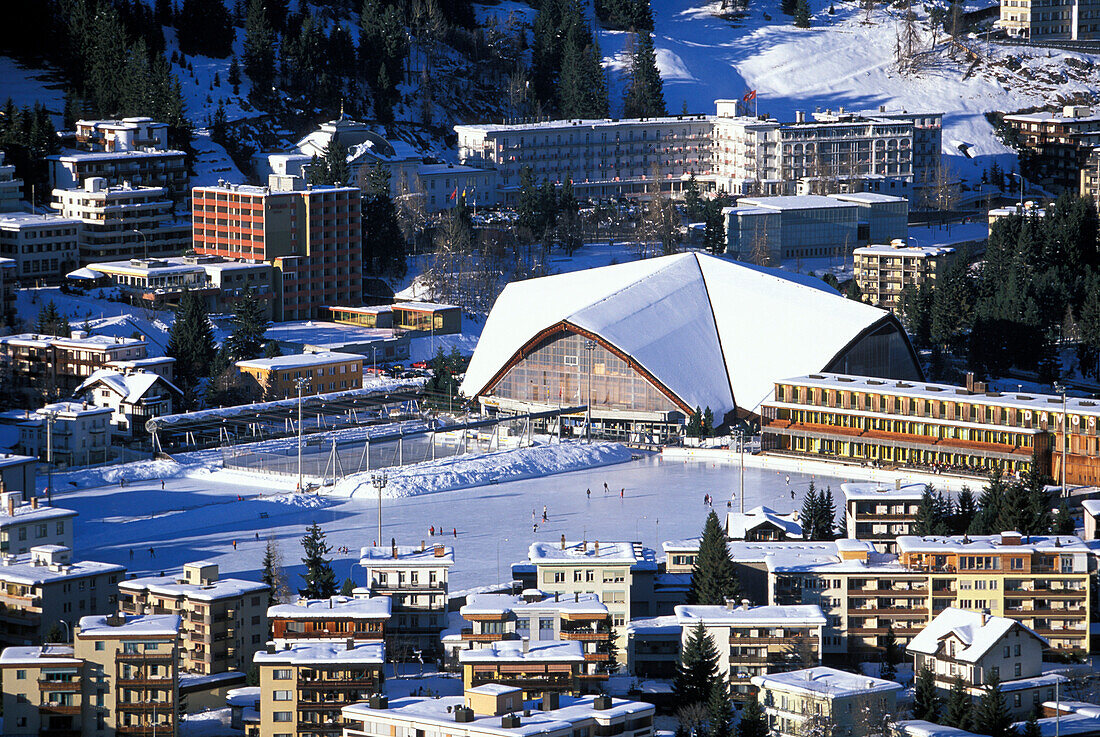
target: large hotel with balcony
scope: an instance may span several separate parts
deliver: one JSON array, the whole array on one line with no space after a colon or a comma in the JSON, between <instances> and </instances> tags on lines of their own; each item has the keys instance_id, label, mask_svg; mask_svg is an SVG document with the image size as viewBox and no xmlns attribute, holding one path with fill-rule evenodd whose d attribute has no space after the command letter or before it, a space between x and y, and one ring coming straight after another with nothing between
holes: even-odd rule
<instances>
[{"instance_id":1,"label":"large hotel with balcony","mask_svg":"<svg viewBox=\"0 0 1100 737\"><path fill-rule=\"evenodd\" d=\"M776 382L774 396L762 405L764 451L896 467L935 468L956 473L985 476L997 466L1009 474L1026 473L1035 462L1042 473L1061 478L1063 451L1066 459L1065 478L1067 485L1094 485L1100 482L1100 436L1097 431L1100 400L1016 392L989 391L978 382L966 387L821 373ZM1063 447L1064 429L1068 427L1068 445Z\"/></svg>"}]
</instances>

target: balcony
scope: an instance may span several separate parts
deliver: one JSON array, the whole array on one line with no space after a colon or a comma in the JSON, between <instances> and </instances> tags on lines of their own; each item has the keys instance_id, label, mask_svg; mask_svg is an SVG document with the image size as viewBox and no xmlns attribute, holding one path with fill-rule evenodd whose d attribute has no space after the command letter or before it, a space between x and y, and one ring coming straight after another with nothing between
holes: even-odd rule
<instances>
[{"instance_id":1,"label":"balcony","mask_svg":"<svg viewBox=\"0 0 1100 737\"><path fill-rule=\"evenodd\" d=\"M81 687L81 681L78 679L70 681L62 681L38 680L38 687L40 691L49 692L69 692L80 691Z\"/></svg>"},{"instance_id":2,"label":"balcony","mask_svg":"<svg viewBox=\"0 0 1100 737\"><path fill-rule=\"evenodd\" d=\"M586 662L606 662L610 660L610 655L607 653L595 652L597 653L585 653L584 658Z\"/></svg>"},{"instance_id":3,"label":"balcony","mask_svg":"<svg viewBox=\"0 0 1100 737\"><path fill-rule=\"evenodd\" d=\"M41 714L72 715L77 715L81 714L82 705L76 704L66 704L46 703L39 705L38 709Z\"/></svg>"},{"instance_id":4,"label":"balcony","mask_svg":"<svg viewBox=\"0 0 1100 737\"><path fill-rule=\"evenodd\" d=\"M169 664L174 662L174 657L170 654L125 653L118 653L116 657L117 661L121 662L141 664Z\"/></svg>"},{"instance_id":5,"label":"balcony","mask_svg":"<svg viewBox=\"0 0 1100 737\"><path fill-rule=\"evenodd\" d=\"M572 631L562 630L560 633L560 639L587 642L596 642L611 640L611 633L604 632L578 631Z\"/></svg>"}]
</instances>

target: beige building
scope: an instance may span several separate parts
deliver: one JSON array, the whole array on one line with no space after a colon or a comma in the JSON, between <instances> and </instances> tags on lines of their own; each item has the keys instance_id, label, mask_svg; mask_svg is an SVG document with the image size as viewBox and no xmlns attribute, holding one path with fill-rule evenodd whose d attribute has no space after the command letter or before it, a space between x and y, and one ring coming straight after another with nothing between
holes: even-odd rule
<instances>
[{"instance_id":1,"label":"beige building","mask_svg":"<svg viewBox=\"0 0 1100 737\"><path fill-rule=\"evenodd\" d=\"M266 650L256 653L254 660L259 670L261 699L259 737L329 737L342 734L341 708L364 700L381 690L385 652L384 644L379 642L356 642L350 639L342 642L312 642L286 646L281 650L270 644Z\"/></svg>"},{"instance_id":2,"label":"beige building","mask_svg":"<svg viewBox=\"0 0 1100 737\"><path fill-rule=\"evenodd\" d=\"M462 668L464 687L468 689L489 684L519 688L526 698L538 698L550 694L580 695L582 688L579 676L586 661L580 643L575 641L549 641L507 640L493 642L480 649L459 651L459 662Z\"/></svg>"},{"instance_id":3,"label":"beige building","mask_svg":"<svg viewBox=\"0 0 1100 737\"><path fill-rule=\"evenodd\" d=\"M79 219L82 223L79 244L81 265L118 259L175 256L191 247L191 228L189 223L175 220L172 201L164 186L136 186L127 181L114 186L108 185L103 177L92 177L85 180L81 189L53 189L53 208L63 217Z\"/></svg>"},{"instance_id":4,"label":"beige building","mask_svg":"<svg viewBox=\"0 0 1100 737\"><path fill-rule=\"evenodd\" d=\"M821 663L823 629L827 621L821 609L815 605L755 606L728 601L726 606L682 605L676 607L676 619L681 629L682 643L686 644L700 623L717 647L719 672L727 674L732 698L742 702L755 691L750 680L756 676L814 667Z\"/></svg>"},{"instance_id":5,"label":"beige building","mask_svg":"<svg viewBox=\"0 0 1100 737\"><path fill-rule=\"evenodd\" d=\"M1100 5L1093 0L1000 0L1000 19L994 24L1012 37L1036 40L1052 39L1085 40L1095 39L1100 31Z\"/></svg>"},{"instance_id":6,"label":"beige building","mask_svg":"<svg viewBox=\"0 0 1100 737\"><path fill-rule=\"evenodd\" d=\"M25 286L44 283L58 284L66 273L79 266L79 238L83 224L79 219L25 212L8 212L0 214L0 256L15 260L15 278Z\"/></svg>"},{"instance_id":7,"label":"beige building","mask_svg":"<svg viewBox=\"0 0 1100 737\"><path fill-rule=\"evenodd\" d=\"M841 485L844 498L844 515L847 537L870 542L879 553L897 553L896 539L902 535L909 535L915 522L925 485L919 484L888 486L872 483L849 482Z\"/></svg>"},{"instance_id":8,"label":"beige building","mask_svg":"<svg viewBox=\"0 0 1100 737\"><path fill-rule=\"evenodd\" d=\"M955 249L948 247L930 247L908 246L906 240L898 239L887 245L871 245L858 248L854 251L854 278L867 302L898 313L900 307L902 292L907 286L917 289L927 283L932 287L955 257Z\"/></svg>"},{"instance_id":9,"label":"beige building","mask_svg":"<svg viewBox=\"0 0 1100 737\"><path fill-rule=\"evenodd\" d=\"M91 561L73 562L71 548L54 544L43 544L31 548L27 555L5 555L0 564L0 645L30 645L44 642L49 634L55 630L67 638L75 623L84 615L97 615L115 611L117 607L117 584L125 575L125 568L120 565ZM51 527L58 523L52 522L41 523Z\"/></svg>"},{"instance_id":10,"label":"beige building","mask_svg":"<svg viewBox=\"0 0 1100 737\"><path fill-rule=\"evenodd\" d=\"M147 346L143 339L123 338L95 335L89 336L75 329L69 338L31 333L11 335L0 338L0 379L9 383L28 402L28 406L40 406L42 398L55 399L69 396L90 374L112 361L145 359L147 354Z\"/></svg>"},{"instance_id":11,"label":"beige building","mask_svg":"<svg viewBox=\"0 0 1100 737\"><path fill-rule=\"evenodd\" d=\"M394 545L390 547L365 547L361 548L359 565L364 571L367 583L363 591L371 596L389 596L392 603L392 614L386 625L386 646L394 660L415 660L419 650L425 658L433 657L440 651L440 636L447 623L448 574L455 561L453 547L440 545L414 547Z\"/></svg>"},{"instance_id":12,"label":"beige building","mask_svg":"<svg viewBox=\"0 0 1100 737\"><path fill-rule=\"evenodd\" d=\"M926 668L931 671L937 688L945 702L956 678L961 678L966 685L972 700L976 706L994 678L998 679L1007 709L1015 719L1022 720L1041 707L1044 702L1055 698L1058 685L1068 680L1064 675L1043 673L1043 654L1048 642L1030 628L1012 619L949 607L942 612L909 643L907 650L914 658L914 673Z\"/></svg>"},{"instance_id":13,"label":"beige building","mask_svg":"<svg viewBox=\"0 0 1100 737\"><path fill-rule=\"evenodd\" d=\"M326 351L318 353L307 353L285 356L238 361L236 365L244 382L246 393L255 401L287 398L298 394L297 380L302 379L308 380L302 389L303 395L313 395L362 388L364 356L358 354Z\"/></svg>"},{"instance_id":14,"label":"beige building","mask_svg":"<svg viewBox=\"0 0 1100 737\"><path fill-rule=\"evenodd\" d=\"M32 547L43 545L56 545L73 548L73 525L77 511L51 506L46 498L37 496L33 484L25 491L0 491L0 554L22 555L29 553ZM31 495L30 501L23 501L26 495Z\"/></svg>"},{"instance_id":15,"label":"beige building","mask_svg":"<svg viewBox=\"0 0 1100 737\"><path fill-rule=\"evenodd\" d=\"M327 599L310 599L300 598L297 602L271 606L266 613L271 626L271 636L278 647L312 641L345 641L350 638L357 642L384 641L386 623L391 619L392 599L388 596L334 596Z\"/></svg>"},{"instance_id":16,"label":"beige building","mask_svg":"<svg viewBox=\"0 0 1100 737\"><path fill-rule=\"evenodd\" d=\"M887 721L892 721L897 709L897 697L903 686L898 683L823 667L753 677L752 682L760 691L760 700L766 715L770 734L777 737L799 737L817 732L854 737L870 737L887 733Z\"/></svg>"},{"instance_id":17,"label":"beige building","mask_svg":"<svg viewBox=\"0 0 1100 737\"><path fill-rule=\"evenodd\" d=\"M74 655L73 645L56 644L5 648L0 655L0 678L5 719L4 735L35 737L42 735L55 735L59 737L83 737L84 713L94 711L95 697L85 692L85 662ZM105 734L106 722L103 731L91 731L89 735Z\"/></svg>"},{"instance_id":18,"label":"beige building","mask_svg":"<svg viewBox=\"0 0 1100 737\"><path fill-rule=\"evenodd\" d=\"M519 689L495 686L484 686L466 690L462 696L414 697L357 704L343 708L344 737L389 737L393 735L458 734L468 737L580 737L584 735L613 735L625 737L647 737L653 733L654 705L646 703L616 699L604 695L592 697L544 697L537 708L527 709Z\"/></svg>"},{"instance_id":19,"label":"beige building","mask_svg":"<svg viewBox=\"0 0 1100 737\"><path fill-rule=\"evenodd\" d=\"M269 587L265 584L233 578L220 578L217 563L196 562L184 565L181 577L157 576L127 579L118 584L120 609L125 614L178 614L182 617L180 670L197 674L211 674L234 670L247 671L253 661L253 655L264 648L268 631L267 608Z\"/></svg>"}]
</instances>

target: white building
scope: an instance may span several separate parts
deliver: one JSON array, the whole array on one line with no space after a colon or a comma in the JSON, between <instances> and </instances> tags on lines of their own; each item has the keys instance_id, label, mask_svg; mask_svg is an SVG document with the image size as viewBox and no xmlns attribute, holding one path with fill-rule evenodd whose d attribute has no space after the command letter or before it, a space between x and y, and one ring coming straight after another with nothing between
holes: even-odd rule
<instances>
[{"instance_id":1,"label":"white building","mask_svg":"<svg viewBox=\"0 0 1100 737\"><path fill-rule=\"evenodd\" d=\"M0 258L0 326L6 325L10 327L14 325L16 318L15 310L16 288L18 277L18 269L16 261L10 258Z\"/></svg>"},{"instance_id":2,"label":"white building","mask_svg":"<svg viewBox=\"0 0 1100 737\"><path fill-rule=\"evenodd\" d=\"M41 282L57 283L63 275L77 266L79 255L79 239L83 223L79 219L25 212L0 213L0 257L11 258L15 263L15 277L26 286Z\"/></svg>"},{"instance_id":3,"label":"white building","mask_svg":"<svg viewBox=\"0 0 1100 737\"><path fill-rule=\"evenodd\" d=\"M85 402L97 407L110 409L113 435L129 438L145 432L145 422L152 417L172 414L183 396L182 391L168 380L153 372L127 370L101 369L96 371L77 388L77 394L83 397Z\"/></svg>"},{"instance_id":4,"label":"white building","mask_svg":"<svg viewBox=\"0 0 1100 737\"><path fill-rule=\"evenodd\" d=\"M22 209L22 194L23 180L15 176L15 166L4 162L4 152L0 151L0 213L18 211Z\"/></svg>"},{"instance_id":5,"label":"white building","mask_svg":"<svg viewBox=\"0 0 1100 737\"><path fill-rule=\"evenodd\" d=\"M162 186L134 186L128 181L111 187L103 177L91 177L83 181L83 188L53 190L53 207L63 217L79 219L84 223L79 243L81 265L130 258L144 258L177 255L191 247L191 224L175 220L168 190Z\"/></svg>"},{"instance_id":6,"label":"white building","mask_svg":"<svg viewBox=\"0 0 1100 737\"><path fill-rule=\"evenodd\" d=\"M822 667L753 677L751 682L760 689L760 700L766 715L770 734L779 737L800 737L818 730L847 737L870 737L887 733L887 724L895 715L898 693L904 689L900 683Z\"/></svg>"},{"instance_id":7,"label":"white building","mask_svg":"<svg viewBox=\"0 0 1100 737\"><path fill-rule=\"evenodd\" d=\"M1067 680L1063 675L1043 673L1043 652L1049 643L1031 628L1015 620L951 607L947 607L908 643L907 650L914 658L914 673L926 668L930 670L942 698L946 699L956 678L962 679L975 705L986 692L986 686L995 678L999 680L1006 707L1014 718L1023 719L1040 707L1043 701L1052 699L1059 684Z\"/></svg>"},{"instance_id":8,"label":"white building","mask_svg":"<svg viewBox=\"0 0 1100 737\"><path fill-rule=\"evenodd\" d=\"M20 453L37 457L42 462L52 462L55 467L72 467L106 463L111 442L111 409L91 405L85 402L63 401L46 405L38 410L13 410L0 413L0 424L19 429L19 444L16 449Z\"/></svg>"},{"instance_id":9,"label":"white building","mask_svg":"<svg viewBox=\"0 0 1100 737\"><path fill-rule=\"evenodd\" d=\"M900 535L910 535L925 488L925 484L888 485L871 482L848 482L841 485L844 501L844 518L846 525L846 537L870 542L879 553L897 553L896 540Z\"/></svg>"},{"instance_id":10,"label":"white building","mask_svg":"<svg viewBox=\"0 0 1100 737\"><path fill-rule=\"evenodd\" d=\"M746 541L777 541L791 539L801 539L803 535L799 511L780 513L766 506L758 506L744 513L731 511L726 514L726 534L728 539Z\"/></svg>"},{"instance_id":11,"label":"white building","mask_svg":"<svg viewBox=\"0 0 1100 737\"><path fill-rule=\"evenodd\" d=\"M387 646L397 658L412 659L416 650L429 654L438 652L440 648L440 636L447 623L448 571L455 563L453 547L438 544L426 547L399 546L394 544L389 547L369 546L361 548L359 566L364 570L366 592L373 596L391 596L393 615L387 624L386 633Z\"/></svg>"},{"instance_id":12,"label":"white building","mask_svg":"<svg viewBox=\"0 0 1100 737\"><path fill-rule=\"evenodd\" d=\"M78 514L74 510L51 506L44 497L32 496L28 502L24 500L24 491L0 491L0 553L18 555L29 553L31 548L40 545L56 545L72 549L73 541L73 522Z\"/></svg>"}]
</instances>

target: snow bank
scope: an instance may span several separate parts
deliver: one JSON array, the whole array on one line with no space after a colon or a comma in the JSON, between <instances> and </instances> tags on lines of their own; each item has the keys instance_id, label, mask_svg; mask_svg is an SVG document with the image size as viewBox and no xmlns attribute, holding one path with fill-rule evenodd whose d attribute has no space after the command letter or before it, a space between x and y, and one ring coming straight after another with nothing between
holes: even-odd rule
<instances>
[{"instance_id":1,"label":"snow bank","mask_svg":"<svg viewBox=\"0 0 1100 737\"><path fill-rule=\"evenodd\" d=\"M121 481L130 482L172 478L183 476L188 472L200 469L203 464L185 465L173 460L157 459L129 463L81 469L53 474L53 486L57 489L89 488L110 485L117 485ZM39 487L45 489L47 482L47 478L43 475L38 480Z\"/></svg>"},{"instance_id":2,"label":"snow bank","mask_svg":"<svg viewBox=\"0 0 1100 737\"><path fill-rule=\"evenodd\" d=\"M617 443L594 443L588 446L575 441L559 444L541 444L525 448L481 454L472 454L388 470L388 483L383 496L394 498L481 486L631 461L631 450ZM370 472L347 476L325 493L352 498L377 496L377 491L371 484Z\"/></svg>"}]
</instances>

